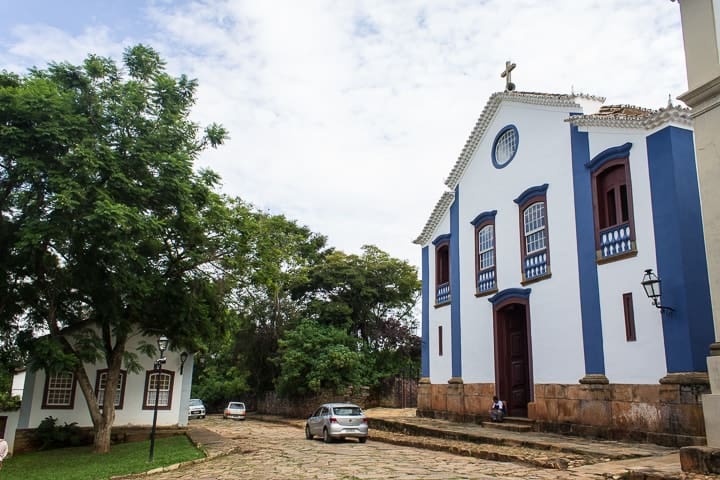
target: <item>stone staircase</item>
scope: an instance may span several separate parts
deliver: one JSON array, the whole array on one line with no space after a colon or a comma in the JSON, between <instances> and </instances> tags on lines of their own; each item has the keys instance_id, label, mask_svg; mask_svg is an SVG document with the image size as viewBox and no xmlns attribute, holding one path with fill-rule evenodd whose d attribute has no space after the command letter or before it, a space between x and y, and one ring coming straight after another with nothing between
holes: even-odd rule
<instances>
[{"instance_id":1,"label":"stone staircase","mask_svg":"<svg viewBox=\"0 0 720 480\"><path fill-rule=\"evenodd\" d=\"M505 417L504 422L499 422L485 421L480 424L484 427L506 431L519 432L521 433L534 431L534 427L535 421L524 417Z\"/></svg>"}]
</instances>

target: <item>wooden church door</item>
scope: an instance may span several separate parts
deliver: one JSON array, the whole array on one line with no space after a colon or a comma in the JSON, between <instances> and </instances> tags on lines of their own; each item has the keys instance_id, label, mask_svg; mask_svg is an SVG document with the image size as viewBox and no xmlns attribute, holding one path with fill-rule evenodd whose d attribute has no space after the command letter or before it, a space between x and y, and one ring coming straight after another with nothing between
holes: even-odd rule
<instances>
[{"instance_id":1,"label":"wooden church door","mask_svg":"<svg viewBox=\"0 0 720 480\"><path fill-rule=\"evenodd\" d=\"M527 417L527 405L531 401L530 380L530 367L527 314L526 305L518 303L512 303L497 310L496 315L496 366L498 391L500 398L508 402L508 415L522 417Z\"/></svg>"}]
</instances>

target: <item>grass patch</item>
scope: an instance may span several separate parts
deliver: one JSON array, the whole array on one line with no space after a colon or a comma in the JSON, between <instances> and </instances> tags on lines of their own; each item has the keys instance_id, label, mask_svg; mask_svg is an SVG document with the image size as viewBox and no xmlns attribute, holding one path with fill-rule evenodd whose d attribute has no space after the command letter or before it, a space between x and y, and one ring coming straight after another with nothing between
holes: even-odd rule
<instances>
[{"instance_id":1,"label":"grass patch","mask_svg":"<svg viewBox=\"0 0 720 480\"><path fill-rule=\"evenodd\" d=\"M204 454L192 444L185 435L156 439L153 463L148 462L150 441L125 443L112 446L108 455L93 454L92 447L80 447L59 449L15 455L5 460L0 476L4 480L101 480L116 476L143 472L153 469L195 459L204 458Z\"/></svg>"}]
</instances>

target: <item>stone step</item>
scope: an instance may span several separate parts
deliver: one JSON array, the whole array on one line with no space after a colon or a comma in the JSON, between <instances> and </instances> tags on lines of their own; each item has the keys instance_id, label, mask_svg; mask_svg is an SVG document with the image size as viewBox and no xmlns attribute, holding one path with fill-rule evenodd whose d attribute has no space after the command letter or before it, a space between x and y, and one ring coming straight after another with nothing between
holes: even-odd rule
<instances>
[{"instance_id":1,"label":"stone step","mask_svg":"<svg viewBox=\"0 0 720 480\"><path fill-rule=\"evenodd\" d=\"M482 427L490 428L507 431L518 432L532 432L533 428L532 424L521 422L516 422L506 419L502 422L494 422L490 421L481 423Z\"/></svg>"}]
</instances>

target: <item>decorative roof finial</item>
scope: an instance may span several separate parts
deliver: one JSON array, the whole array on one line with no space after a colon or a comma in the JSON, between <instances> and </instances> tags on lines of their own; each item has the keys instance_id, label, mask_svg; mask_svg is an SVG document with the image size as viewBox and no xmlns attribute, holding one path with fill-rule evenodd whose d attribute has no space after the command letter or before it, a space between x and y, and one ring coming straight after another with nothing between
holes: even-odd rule
<instances>
[{"instance_id":1,"label":"decorative roof finial","mask_svg":"<svg viewBox=\"0 0 720 480\"><path fill-rule=\"evenodd\" d=\"M507 92L516 90L515 84L511 82L511 71L516 68L516 64L506 60L505 69L501 74L501 78L506 78L506 84L505 91Z\"/></svg>"},{"instance_id":2,"label":"decorative roof finial","mask_svg":"<svg viewBox=\"0 0 720 480\"><path fill-rule=\"evenodd\" d=\"M667 108L673 108L674 106L672 102L672 98L671 94L668 94L668 101Z\"/></svg>"}]
</instances>

